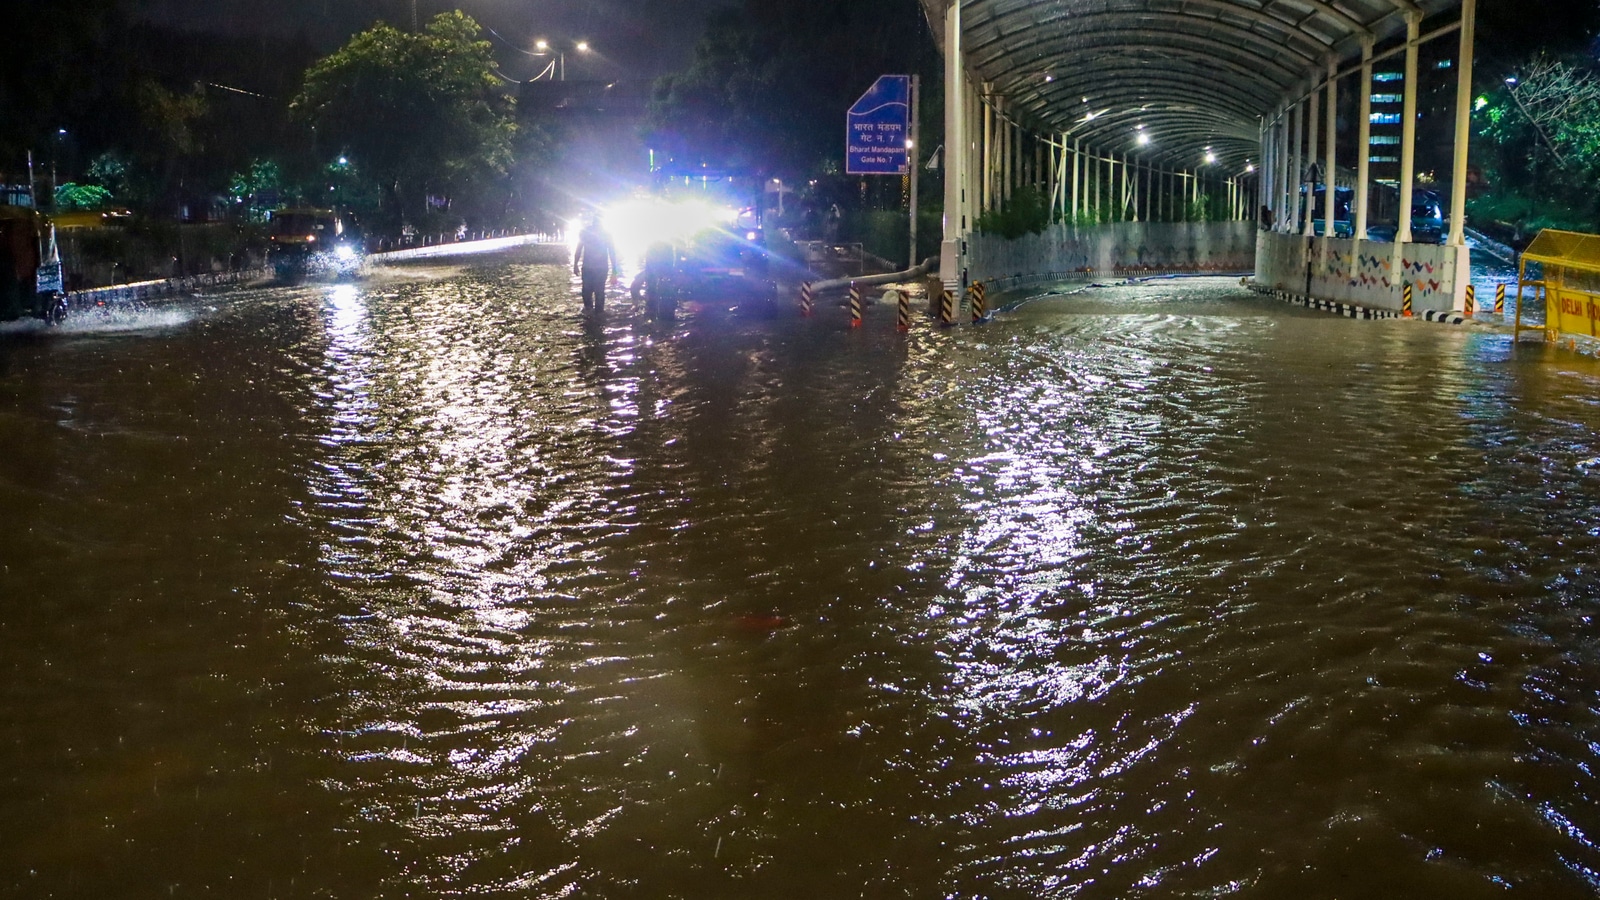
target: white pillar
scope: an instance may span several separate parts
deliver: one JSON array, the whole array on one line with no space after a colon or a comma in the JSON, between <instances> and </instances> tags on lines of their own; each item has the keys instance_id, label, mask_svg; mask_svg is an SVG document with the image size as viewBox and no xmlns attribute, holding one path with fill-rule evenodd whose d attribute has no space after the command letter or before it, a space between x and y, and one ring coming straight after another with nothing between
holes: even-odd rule
<instances>
[{"instance_id":1,"label":"white pillar","mask_svg":"<svg viewBox=\"0 0 1600 900\"><path fill-rule=\"evenodd\" d=\"M1276 231L1287 232L1291 216L1289 205L1291 194L1289 189L1292 160L1291 142L1293 115L1293 107L1285 106L1280 117L1276 144L1278 148L1275 187Z\"/></svg>"},{"instance_id":2,"label":"white pillar","mask_svg":"<svg viewBox=\"0 0 1600 900\"><path fill-rule=\"evenodd\" d=\"M1415 177L1415 148L1418 86L1418 43L1420 35L1421 12L1407 11L1407 42L1405 55L1404 96L1401 147L1400 190L1396 244L1412 243L1412 206Z\"/></svg>"},{"instance_id":3,"label":"white pillar","mask_svg":"<svg viewBox=\"0 0 1600 900\"><path fill-rule=\"evenodd\" d=\"M1096 224L1100 224L1102 212L1102 184L1105 179L1100 164L1101 160L1091 152L1091 166L1093 174L1093 192L1094 212Z\"/></svg>"},{"instance_id":4,"label":"white pillar","mask_svg":"<svg viewBox=\"0 0 1600 900\"><path fill-rule=\"evenodd\" d=\"M1336 168L1337 164L1337 107L1338 103L1337 58L1330 56L1328 62L1328 72L1325 127L1326 131L1326 148L1323 179L1325 187L1325 214L1324 235L1331 240L1335 235Z\"/></svg>"},{"instance_id":5,"label":"white pillar","mask_svg":"<svg viewBox=\"0 0 1600 900\"><path fill-rule=\"evenodd\" d=\"M1082 170L1081 161L1081 139L1074 138L1073 151L1072 193L1071 198L1073 223L1076 225L1081 212L1081 207L1080 203L1081 195L1080 187Z\"/></svg>"},{"instance_id":6,"label":"white pillar","mask_svg":"<svg viewBox=\"0 0 1600 900\"><path fill-rule=\"evenodd\" d=\"M1000 124L1002 155L1002 175L1000 189L1000 200L1002 206L1009 204L1012 195L1014 172L1015 138L1013 126L1003 118ZM1001 101L1001 112L1005 111L1008 105Z\"/></svg>"},{"instance_id":7,"label":"white pillar","mask_svg":"<svg viewBox=\"0 0 1600 900\"><path fill-rule=\"evenodd\" d=\"M1053 220L1057 218L1060 211L1060 195L1062 184L1062 180L1060 176L1060 167L1063 157L1060 153L1053 134L1045 146L1046 160L1045 178L1048 201L1049 218Z\"/></svg>"},{"instance_id":8,"label":"white pillar","mask_svg":"<svg viewBox=\"0 0 1600 900\"><path fill-rule=\"evenodd\" d=\"M1286 130L1287 126L1287 108L1280 112L1279 119L1274 129L1274 166L1273 189L1271 203L1274 212L1273 223L1274 230L1281 230L1282 223L1287 220L1287 211L1285 207L1287 193L1284 184L1288 167Z\"/></svg>"},{"instance_id":9,"label":"white pillar","mask_svg":"<svg viewBox=\"0 0 1600 900\"><path fill-rule=\"evenodd\" d=\"M967 157L969 161L964 178L966 200L964 207L969 229L982 213L982 186L979 179L983 176L983 154L981 130L979 126L983 113L984 103L979 85L967 80L966 85L966 107L969 113L962 131L967 140Z\"/></svg>"},{"instance_id":10,"label":"white pillar","mask_svg":"<svg viewBox=\"0 0 1600 900\"><path fill-rule=\"evenodd\" d=\"M994 207L995 134L995 109L986 101L984 105L984 135L982 135L982 154L984 154L984 171L982 171L982 196L978 207L987 212Z\"/></svg>"},{"instance_id":11,"label":"white pillar","mask_svg":"<svg viewBox=\"0 0 1600 900\"><path fill-rule=\"evenodd\" d=\"M1291 140L1290 176L1286 184L1289 195L1287 207L1290 214L1286 231L1291 234L1298 233L1302 203L1300 187L1303 182L1304 163L1303 144L1305 118L1303 101L1296 101L1292 111L1293 126Z\"/></svg>"},{"instance_id":12,"label":"white pillar","mask_svg":"<svg viewBox=\"0 0 1600 900\"><path fill-rule=\"evenodd\" d=\"M1272 214L1268 225L1268 229L1276 229L1278 220L1282 216L1281 195L1282 146L1281 137L1281 109L1278 113L1279 117L1267 125L1267 140L1271 150L1271 166L1263 186L1263 204L1270 206Z\"/></svg>"},{"instance_id":13,"label":"white pillar","mask_svg":"<svg viewBox=\"0 0 1600 900\"><path fill-rule=\"evenodd\" d=\"M945 114L944 231L941 249L941 281L946 289L959 292L965 262L962 244L971 224L960 215L967 186L966 123L966 96L960 3L952 3L946 14L945 29L946 41L945 66Z\"/></svg>"},{"instance_id":14,"label":"white pillar","mask_svg":"<svg viewBox=\"0 0 1600 900\"><path fill-rule=\"evenodd\" d=\"M1271 198L1271 185L1273 173L1273 161L1275 157L1275 152L1273 144L1274 128L1270 121L1264 117L1260 131L1260 146L1261 156L1259 168L1258 183L1261 187L1262 196ZM1252 219L1259 219L1259 212L1252 208Z\"/></svg>"},{"instance_id":15,"label":"white pillar","mask_svg":"<svg viewBox=\"0 0 1600 900\"><path fill-rule=\"evenodd\" d=\"M1371 116L1373 39L1368 38L1363 40L1363 58L1359 86L1358 149L1357 183L1353 198L1355 206L1353 213L1353 235L1356 240L1366 240L1370 199Z\"/></svg>"},{"instance_id":16,"label":"white pillar","mask_svg":"<svg viewBox=\"0 0 1600 900\"><path fill-rule=\"evenodd\" d=\"M1142 178L1142 188L1139 193L1143 206L1142 210L1141 221L1149 221L1153 218L1150 203L1151 197L1150 184L1151 172L1149 167L1146 163L1139 171Z\"/></svg>"},{"instance_id":17,"label":"white pillar","mask_svg":"<svg viewBox=\"0 0 1600 900\"><path fill-rule=\"evenodd\" d=\"M1121 194L1120 204L1122 208L1122 220L1128 220L1134 213L1129 202L1130 194L1130 181L1126 153L1121 155L1120 166L1120 176Z\"/></svg>"},{"instance_id":18,"label":"white pillar","mask_svg":"<svg viewBox=\"0 0 1600 900\"><path fill-rule=\"evenodd\" d=\"M1308 126L1306 163L1302 179L1305 199L1305 222L1303 234L1308 237L1315 237L1315 164L1319 147L1320 109L1321 92L1313 77L1311 90L1308 100Z\"/></svg>"},{"instance_id":19,"label":"white pillar","mask_svg":"<svg viewBox=\"0 0 1600 900\"><path fill-rule=\"evenodd\" d=\"M1043 155L1044 145L1037 134L1031 138L1034 148L1032 174L1032 183L1036 191L1043 192L1045 188L1045 176L1046 170Z\"/></svg>"},{"instance_id":20,"label":"white pillar","mask_svg":"<svg viewBox=\"0 0 1600 900\"><path fill-rule=\"evenodd\" d=\"M1452 193L1450 214L1451 222L1449 242L1454 246L1464 246L1464 227L1467 172L1468 172L1474 56L1476 0L1462 0L1460 46L1457 63L1456 124L1455 128Z\"/></svg>"}]
</instances>

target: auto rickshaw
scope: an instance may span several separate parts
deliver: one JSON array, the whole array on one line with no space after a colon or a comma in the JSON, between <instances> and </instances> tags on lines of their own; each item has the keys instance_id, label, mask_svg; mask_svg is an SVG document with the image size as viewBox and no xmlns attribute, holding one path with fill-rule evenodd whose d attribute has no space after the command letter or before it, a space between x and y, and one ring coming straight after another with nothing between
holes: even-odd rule
<instances>
[{"instance_id":1,"label":"auto rickshaw","mask_svg":"<svg viewBox=\"0 0 1600 900\"><path fill-rule=\"evenodd\" d=\"M65 318L67 308L60 258L53 226L45 216L34 209L22 206L0 206L0 322L32 317L56 325Z\"/></svg>"}]
</instances>

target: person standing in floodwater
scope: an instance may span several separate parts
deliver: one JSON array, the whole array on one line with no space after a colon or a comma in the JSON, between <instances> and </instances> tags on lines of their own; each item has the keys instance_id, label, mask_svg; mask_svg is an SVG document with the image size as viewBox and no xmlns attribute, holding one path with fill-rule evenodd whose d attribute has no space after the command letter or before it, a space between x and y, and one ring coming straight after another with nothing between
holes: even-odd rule
<instances>
[{"instance_id":1,"label":"person standing in floodwater","mask_svg":"<svg viewBox=\"0 0 1600 900\"><path fill-rule=\"evenodd\" d=\"M582 285L582 300L584 310L603 311L607 281L615 267L615 252L608 236L596 218L591 216L586 221L580 233L573 264L574 275L581 273Z\"/></svg>"}]
</instances>

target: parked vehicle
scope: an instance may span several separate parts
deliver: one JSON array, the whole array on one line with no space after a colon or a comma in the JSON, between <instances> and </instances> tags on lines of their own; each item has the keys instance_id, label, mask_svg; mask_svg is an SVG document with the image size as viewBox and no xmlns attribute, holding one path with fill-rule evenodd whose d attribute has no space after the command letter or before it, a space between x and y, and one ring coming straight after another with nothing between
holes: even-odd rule
<instances>
[{"instance_id":1,"label":"parked vehicle","mask_svg":"<svg viewBox=\"0 0 1600 900\"><path fill-rule=\"evenodd\" d=\"M1340 238L1350 238L1353 234L1353 227L1351 219L1351 209L1353 204L1354 192L1352 188L1336 186L1334 190L1334 236ZM1312 220L1316 235L1323 236L1326 230L1326 187L1317 184L1314 195L1314 203L1311 209Z\"/></svg>"},{"instance_id":2,"label":"parked vehicle","mask_svg":"<svg viewBox=\"0 0 1600 900\"><path fill-rule=\"evenodd\" d=\"M1418 190L1413 193L1412 214L1412 229L1413 241L1417 243L1443 243L1446 236L1446 229L1442 206L1442 199L1438 193L1430 190Z\"/></svg>"},{"instance_id":3,"label":"parked vehicle","mask_svg":"<svg viewBox=\"0 0 1600 900\"><path fill-rule=\"evenodd\" d=\"M1419 190L1413 193L1412 214L1412 243L1444 243L1447 232L1446 224L1443 215L1440 195L1433 191ZM1397 226L1392 223L1371 225L1368 229L1368 239L1381 242L1393 242L1397 235Z\"/></svg>"}]
</instances>

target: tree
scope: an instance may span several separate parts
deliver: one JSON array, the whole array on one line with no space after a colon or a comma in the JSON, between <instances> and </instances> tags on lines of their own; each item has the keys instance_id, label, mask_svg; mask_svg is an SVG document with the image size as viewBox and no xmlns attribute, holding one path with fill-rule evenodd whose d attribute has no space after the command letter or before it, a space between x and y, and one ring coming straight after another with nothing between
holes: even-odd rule
<instances>
[{"instance_id":1,"label":"tree","mask_svg":"<svg viewBox=\"0 0 1600 900\"><path fill-rule=\"evenodd\" d=\"M940 61L917 0L883 0L871 4L840 0L745 0L741 8L714 15L687 71L662 78L656 85L646 129L655 145L684 160L740 165L797 179L842 169L844 117L849 105L883 73L922 73L926 101L936 97Z\"/></svg>"},{"instance_id":2,"label":"tree","mask_svg":"<svg viewBox=\"0 0 1600 900\"><path fill-rule=\"evenodd\" d=\"M233 202L244 209L247 217L253 221L263 221L267 212L277 207L284 199L286 183L281 166L275 161L259 159L252 161L247 170L235 174L230 180L228 192Z\"/></svg>"},{"instance_id":3,"label":"tree","mask_svg":"<svg viewBox=\"0 0 1600 900\"><path fill-rule=\"evenodd\" d=\"M1511 224L1522 232L1552 225L1593 230L1600 223L1592 186L1600 176L1600 78L1586 61L1567 62L1542 54L1526 60L1510 78L1476 103L1482 132L1478 158L1484 160L1492 191L1474 202L1474 215Z\"/></svg>"},{"instance_id":4,"label":"tree","mask_svg":"<svg viewBox=\"0 0 1600 900\"><path fill-rule=\"evenodd\" d=\"M436 16L421 33L406 33L382 22L353 38L345 47L315 64L307 73L304 86L290 106L294 115L314 130L317 151L331 157L345 154L373 179L385 196L390 218L422 219L428 196L464 192L485 181L503 178L509 164L514 128L506 99L491 71L491 48L474 20L458 11Z\"/></svg>"},{"instance_id":5,"label":"tree","mask_svg":"<svg viewBox=\"0 0 1600 900\"><path fill-rule=\"evenodd\" d=\"M1525 64L1520 75L1508 80L1503 95L1510 103L1490 109L1491 126L1503 129L1522 124L1533 129L1540 141L1563 168L1581 168L1596 161L1596 131L1600 124L1600 80L1591 73L1542 55Z\"/></svg>"},{"instance_id":6,"label":"tree","mask_svg":"<svg viewBox=\"0 0 1600 900\"><path fill-rule=\"evenodd\" d=\"M98 185L67 182L58 186L55 191L54 209L58 211L80 211L104 209L111 204L113 197L107 189Z\"/></svg>"},{"instance_id":7,"label":"tree","mask_svg":"<svg viewBox=\"0 0 1600 900\"><path fill-rule=\"evenodd\" d=\"M689 70L664 77L656 82L645 127L661 150L673 157L725 166L749 166L761 160L771 164L782 139L772 115L777 109L768 62L760 59L749 21L731 9L712 16Z\"/></svg>"}]
</instances>

